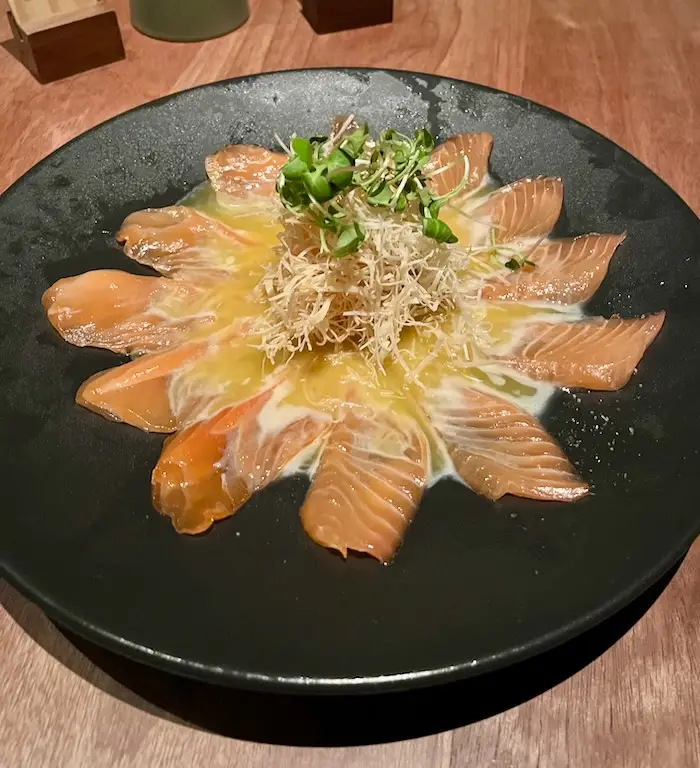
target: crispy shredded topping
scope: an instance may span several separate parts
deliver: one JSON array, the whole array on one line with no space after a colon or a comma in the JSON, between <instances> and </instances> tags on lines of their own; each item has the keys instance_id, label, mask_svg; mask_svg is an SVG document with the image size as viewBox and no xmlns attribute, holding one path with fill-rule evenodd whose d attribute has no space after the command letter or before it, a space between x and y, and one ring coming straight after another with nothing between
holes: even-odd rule
<instances>
[{"instance_id":1,"label":"crispy shredded topping","mask_svg":"<svg viewBox=\"0 0 700 768\"><path fill-rule=\"evenodd\" d=\"M437 349L446 344L458 345L469 360L480 334L479 319L483 314L474 307L484 278L503 274L503 257L489 237L489 224L467 220L466 230L478 228L482 233L473 244L460 241L439 217L439 210L453 195L433 198L427 190L421 169L434 144L427 131L417 132L415 141L386 130L376 143L349 118L338 121L329 139L307 140L292 139L289 150L291 157L280 173L276 189L284 205L278 259L271 262L257 288L268 307L255 324L253 332L261 338L259 346L271 360L326 345L357 349L380 371L390 358L407 367L400 344L403 333L410 328L435 336ZM355 155L348 154L343 162L352 163L353 179L345 179L342 187L335 187L333 171L326 178L323 157L333 157L356 138L360 148ZM312 192L328 185L322 203ZM402 165L394 171L395 159L401 152ZM466 179L469 171L468 158L462 157ZM377 171L367 172L366 164L377 164ZM344 236L350 246L342 247Z\"/></svg>"}]
</instances>

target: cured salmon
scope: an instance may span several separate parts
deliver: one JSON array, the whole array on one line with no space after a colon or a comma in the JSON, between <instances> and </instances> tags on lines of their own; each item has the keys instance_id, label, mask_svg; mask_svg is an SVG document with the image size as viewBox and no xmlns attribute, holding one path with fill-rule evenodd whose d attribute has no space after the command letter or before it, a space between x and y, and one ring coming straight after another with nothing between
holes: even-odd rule
<instances>
[{"instance_id":1,"label":"cured salmon","mask_svg":"<svg viewBox=\"0 0 700 768\"><path fill-rule=\"evenodd\" d=\"M315 542L327 548L335 549L345 558L349 550L365 553L387 564L398 548L415 513L426 483L429 451L426 437L416 424L399 422L387 414L362 414L351 410L331 431L321 455L319 465L301 511L301 518L304 529Z\"/></svg>"},{"instance_id":2,"label":"cured salmon","mask_svg":"<svg viewBox=\"0 0 700 768\"><path fill-rule=\"evenodd\" d=\"M200 341L206 348L185 366L178 369L170 376L168 390L171 409L181 427L212 418L218 413L238 403L248 402L258 394L271 390L282 381L286 372L282 370L266 374L263 370L266 364L264 355L249 343L245 336L245 324L234 323L227 328Z\"/></svg>"},{"instance_id":3,"label":"cured salmon","mask_svg":"<svg viewBox=\"0 0 700 768\"><path fill-rule=\"evenodd\" d=\"M561 449L545 430L536 418L502 398L467 386L459 386L447 397L443 395L429 399L427 409L434 427L445 443L456 470L465 483L477 493L495 501L507 494L540 500L573 501L588 493L588 485L580 479Z\"/></svg>"},{"instance_id":4,"label":"cured salmon","mask_svg":"<svg viewBox=\"0 0 700 768\"><path fill-rule=\"evenodd\" d=\"M608 235L591 234L573 238L543 243L527 254L527 259L535 265L534 269L512 271L502 280L490 279L481 287L481 298L488 300L521 301L548 301L568 305L586 301L591 298L600 286L607 273L610 261L615 251L624 239L624 235Z\"/></svg>"},{"instance_id":5,"label":"cured salmon","mask_svg":"<svg viewBox=\"0 0 700 768\"><path fill-rule=\"evenodd\" d=\"M324 414L309 412L300 413L298 409L288 406L285 414L284 406L279 411L273 401L266 398L261 408L248 410L229 433L224 463L226 470L226 487L236 509L244 503L255 493L276 479L290 462L325 433L330 425ZM267 406L277 418L264 413Z\"/></svg>"},{"instance_id":6,"label":"cured salmon","mask_svg":"<svg viewBox=\"0 0 700 768\"><path fill-rule=\"evenodd\" d=\"M170 350L140 357L131 362L101 372L87 379L77 392L76 401L82 406L112 420L126 423L146 431L167 433L176 430L178 422L170 407L168 388L170 377L178 370L192 362L202 352L203 344L187 343Z\"/></svg>"},{"instance_id":7,"label":"cured salmon","mask_svg":"<svg viewBox=\"0 0 700 768\"><path fill-rule=\"evenodd\" d=\"M152 474L152 497L155 508L170 518L178 533L198 534L208 529L213 523L234 513L237 508L226 488L223 459L226 446L226 437L245 412L261 408L265 398L261 396L223 410L212 418L192 425L166 440L161 456Z\"/></svg>"},{"instance_id":8,"label":"cured salmon","mask_svg":"<svg viewBox=\"0 0 700 768\"><path fill-rule=\"evenodd\" d=\"M186 206L177 205L158 209L146 209L132 213L125 220L117 235L117 240L124 244L125 253L134 260L152 268L164 275L180 279L202 278L208 274L219 275L230 271L235 267L237 251L252 244L251 236L247 233L233 229Z\"/></svg>"},{"instance_id":9,"label":"cured salmon","mask_svg":"<svg viewBox=\"0 0 700 768\"><path fill-rule=\"evenodd\" d=\"M534 323L527 327L510 354L503 356L504 362L537 380L550 381L562 386L611 391L619 389L629 381L647 348L657 336L664 322L665 313L661 312L644 318L631 319L611 318L593 318L571 323Z\"/></svg>"},{"instance_id":10,"label":"cured salmon","mask_svg":"<svg viewBox=\"0 0 700 768\"><path fill-rule=\"evenodd\" d=\"M151 480L153 505L183 534L199 534L235 512L257 492L286 473L307 468L314 476L300 513L302 527L314 542L345 557L353 551L390 563L414 517L433 468L454 469L474 491L493 501L509 494L536 500L574 502L590 490L540 421L517 404L543 398L550 388L535 382L610 391L624 386L664 323L664 313L629 320L579 317L569 306L586 301L597 291L624 236L598 234L548 241L563 204L563 183L552 176L521 180L494 191L487 181L493 136L484 132L457 135L436 147L421 176L402 135L386 133L387 151L370 142L348 154L361 154L354 173L330 190L336 197L321 211L308 176L301 175L310 197L301 194L292 215L284 215L274 187L287 156L250 145L227 146L205 159L209 183L188 198L188 204L135 212L127 217L117 235L128 257L161 273L151 277L104 269L57 281L41 299L53 327L69 342L137 356L133 361L90 377L76 393L77 403L103 416L150 432L177 433L166 439ZM366 216L364 195L379 180L400 196L407 188L426 205L424 181L438 199L459 188L455 204L439 199L435 207L470 221L453 249L441 228L426 248L412 205L407 215L380 204ZM358 123L339 116L321 153L326 157ZM353 333L365 323L392 357L385 360ZM411 275L425 269L426 280ZM433 142L422 132L415 139Z\"/></svg>"},{"instance_id":11,"label":"cured salmon","mask_svg":"<svg viewBox=\"0 0 700 768\"><path fill-rule=\"evenodd\" d=\"M446 195L459 185L465 174L465 157L468 164L468 181L458 197L473 191L481 186L488 173L488 162L493 144L493 137L489 132L459 134L436 147L429 162L425 167L425 172L429 179L429 187L436 196Z\"/></svg>"},{"instance_id":12,"label":"cured salmon","mask_svg":"<svg viewBox=\"0 0 700 768\"><path fill-rule=\"evenodd\" d=\"M524 179L503 187L492 193L485 202L469 213L475 219L490 221L494 229L496 243L504 243L531 238L540 238L548 235L559 217L563 201L563 184L558 178L548 177L540 177L533 179Z\"/></svg>"},{"instance_id":13,"label":"cured salmon","mask_svg":"<svg viewBox=\"0 0 700 768\"><path fill-rule=\"evenodd\" d=\"M272 152L259 146L245 145L228 145L206 158L205 165L207 174L215 191L234 197L256 196L269 196L274 195L276 180L281 168L288 159L286 155Z\"/></svg>"},{"instance_id":14,"label":"cured salmon","mask_svg":"<svg viewBox=\"0 0 700 768\"><path fill-rule=\"evenodd\" d=\"M62 279L53 284L43 295L42 302L52 325L65 340L74 345L106 348L118 353L129 354L162 350L184 339L193 321L173 323L167 321L156 310L157 305L163 302L182 305L201 292L194 284L160 278L135 275L117 270L93 270L77 276Z\"/></svg>"}]
</instances>

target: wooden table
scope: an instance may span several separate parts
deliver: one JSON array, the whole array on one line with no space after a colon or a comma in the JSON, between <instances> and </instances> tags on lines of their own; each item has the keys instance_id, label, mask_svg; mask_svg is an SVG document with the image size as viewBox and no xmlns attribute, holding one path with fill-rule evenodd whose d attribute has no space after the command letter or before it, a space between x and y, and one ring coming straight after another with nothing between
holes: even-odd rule
<instances>
[{"instance_id":1,"label":"wooden table","mask_svg":"<svg viewBox=\"0 0 700 768\"><path fill-rule=\"evenodd\" d=\"M616 644L583 669L524 703L519 702L550 686L599 653L644 611L654 594L629 610L623 618L564 652L486 684L458 687L459 705L447 705L440 691L360 705L346 702L307 703L208 690L128 663L84 643L71 643L35 608L6 584L0 584L0 714L0 765L4 768L63 767L114 768L300 766L435 768L621 767L680 768L700 765L700 546L698 542L660 598ZM224 38L196 45L173 45L147 39L130 28L125 0L118 4L128 60L48 86L38 86L12 55L11 44L0 50L0 189L4 188L43 156L91 126L139 103L197 84L246 73L305 66L356 65L408 68L454 76L512 91L571 114L625 146L669 182L696 211L700 211L700 164L696 158L700 133L700 2L683 0L396 0L395 24L319 38L312 33L294 0L252 0L252 18L242 29ZM405 740L372 746L334 747L333 743L369 742L398 738ZM323 747L278 746L267 742L327 744ZM185 725L180 717L204 727Z\"/></svg>"}]
</instances>

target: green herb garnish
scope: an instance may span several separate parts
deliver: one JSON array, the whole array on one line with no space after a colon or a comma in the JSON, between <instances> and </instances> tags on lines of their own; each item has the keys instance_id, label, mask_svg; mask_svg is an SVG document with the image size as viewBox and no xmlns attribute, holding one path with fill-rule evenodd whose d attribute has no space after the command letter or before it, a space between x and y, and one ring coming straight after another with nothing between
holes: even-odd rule
<instances>
[{"instance_id":1,"label":"green herb garnish","mask_svg":"<svg viewBox=\"0 0 700 768\"><path fill-rule=\"evenodd\" d=\"M448 225L436 218L430 218L424 217L422 220L422 228L423 234L435 240L440 243L457 243L457 238L452 232Z\"/></svg>"},{"instance_id":2,"label":"green herb garnish","mask_svg":"<svg viewBox=\"0 0 700 768\"><path fill-rule=\"evenodd\" d=\"M355 190L362 190L369 205L399 213L411 210L419 217L424 235L440 243L457 243L457 238L447 224L439 219L440 209L445 202L462 190L467 180L466 176L455 189L440 197L434 196L427 184L423 169L429 161L435 146L434 138L427 129L418 130L413 138L392 129L384 130L376 141L370 138L366 124L335 141L325 137L293 138L290 143L291 151L290 159L282 168L277 180L277 191L282 202L288 210L298 217L309 217L320 229L322 248L339 257L356 252L364 240L365 235L359 222L348 221L347 211L342 206L344 196ZM326 239L330 233L336 238Z\"/></svg>"},{"instance_id":3,"label":"green herb garnish","mask_svg":"<svg viewBox=\"0 0 700 768\"><path fill-rule=\"evenodd\" d=\"M514 270L518 270L523 269L527 271L530 271L536 267L535 263L526 258L520 260L514 257L512 257L506 262L504 266L509 269Z\"/></svg>"},{"instance_id":4,"label":"green herb garnish","mask_svg":"<svg viewBox=\"0 0 700 768\"><path fill-rule=\"evenodd\" d=\"M359 222L354 222L353 224L349 224L342 227L339 232L335 248L332 254L337 257L341 257L353 252L357 251L359 247L365 238L365 233Z\"/></svg>"}]
</instances>

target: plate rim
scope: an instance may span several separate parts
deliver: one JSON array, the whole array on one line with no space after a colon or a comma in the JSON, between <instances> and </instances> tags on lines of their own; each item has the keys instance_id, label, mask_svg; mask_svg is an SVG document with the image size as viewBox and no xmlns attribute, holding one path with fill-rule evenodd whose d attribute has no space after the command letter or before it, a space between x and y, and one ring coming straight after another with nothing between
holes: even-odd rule
<instances>
[{"instance_id":1,"label":"plate rim","mask_svg":"<svg viewBox=\"0 0 700 768\"><path fill-rule=\"evenodd\" d=\"M530 643L509 648L476 662L466 661L445 667L383 675L370 675L362 677L315 677L268 675L261 673L221 668L178 657L135 643L111 633L75 615L33 588L17 574L0 562L0 576L25 597L42 609L49 619L61 628L118 655L160 671L202 682L261 693L331 695L359 695L402 691L463 681L503 669L539 656L591 630L630 604L661 580L676 564L681 562L700 533L691 533L688 540L672 551L641 579L593 610Z\"/></svg>"}]
</instances>

